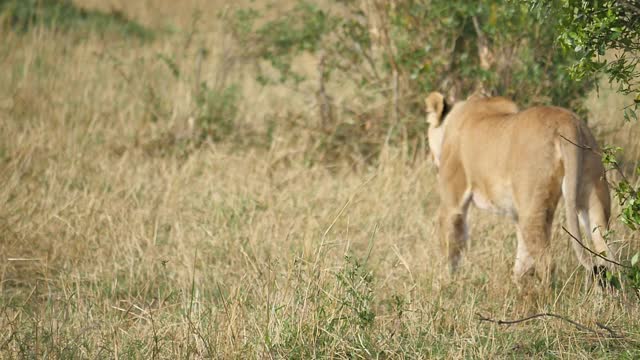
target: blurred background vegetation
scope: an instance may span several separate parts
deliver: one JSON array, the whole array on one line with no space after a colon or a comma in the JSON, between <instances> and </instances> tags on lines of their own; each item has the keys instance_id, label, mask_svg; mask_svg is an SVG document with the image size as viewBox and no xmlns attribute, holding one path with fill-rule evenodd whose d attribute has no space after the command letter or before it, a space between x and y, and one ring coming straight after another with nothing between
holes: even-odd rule
<instances>
[{"instance_id":1,"label":"blurred background vegetation","mask_svg":"<svg viewBox=\"0 0 640 360\"><path fill-rule=\"evenodd\" d=\"M291 64L295 56L303 52L312 52L320 57L322 66L317 68L319 81L317 95L318 115L317 124L328 140L322 150L332 153L348 148L365 159L373 158L384 142L424 142L423 97L428 91L441 90L448 94L449 100L459 99L477 91L510 97L524 107L536 104L550 103L571 108L584 115L582 100L596 82L593 75L571 80L569 67L579 59L574 51L564 51L557 43L560 14L549 11L542 19L529 11L529 4L522 2L489 1L475 2L455 1L337 1L330 6L323 7L310 2L300 1L284 16L266 20L255 9L240 9L225 19L234 36L247 51L242 55L257 62L260 71L259 79L264 82L299 82L305 77L293 70ZM350 100L334 103L326 84L331 82L352 89L354 94Z\"/></svg>"},{"instance_id":2,"label":"blurred background vegetation","mask_svg":"<svg viewBox=\"0 0 640 360\"><path fill-rule=\"evenodd\" d=\"M604 73L626 94L637 95L637 55L624 57L637 49L637 7L628 2L610 1L587 6L578 1L550 1L534 0L523 2L492 0L478 2L433 0L373 1L340 0L316 2L298 0L289 2L275 13L273 5L256 4L240 7L227 7L212 15L231 38L234 46L226 48L221 60L223 64L213 82L202 78L201 61L211 53L206 47L196 48L196 69L192 73L183 68L193 65L176 59L176 54L158 54L157 59L166 65L174 79L193 89L193 104L188 123L196 133L188 141L236 139L245 145L256 144L267 145L276 127L291 127L292 131L309 131L312 146L305 151L309 161L332 163L338 160L362 165L374 163L384 143L404 144L412 155L427 150L423 104L424 93L434 90L446 92L449 102L463 98L475 92L511 97L522 107L541 104L551 104L569 108L586 118L588 113L584 105L586 96L599 85L599 76ZM1 0L0 4L1 24L22 33L40 24L62 32L113 34L150 41L158 34L175 32L170 26L159 29L148 28L128 18L120 10L99 11L77 7L71 0ZM295 90L303 84L313 83L315 120L300 111L277 121L270 119L266 129L257 132L239 124L242 88L239 79L231 79L232 69L248 65L252 68L256 81L263 86L280 84ZM144 90L152 121L169 114L159 102L158 90L150 86ZM303 55L312 56L316 65L295 69L294 63ZM204 14L195 12L189 32L194 31ZM625 109L625 117L635 116L633 109ZM612 49L622 51L614 55L606 51Z\"/></svg>"},{"instance_id":3,"label":"blurred background vegetation","mask_svg":"<svg viewBox=\"0 0 640 360\"><path fill-rule=\"evenodd\" d=\"M0 0L0 12L2 16L2 26L8 26L17 31L25 32L40 25L61 31L87 32L94 31L99 33L110 32L116 32L126 36L136 37L142 40L148 40L152 38L152 31L133 21L127 19L125 15L118 11L105 12L80 8L74 5L71 0Z\"/></svg>"}]
</instances>

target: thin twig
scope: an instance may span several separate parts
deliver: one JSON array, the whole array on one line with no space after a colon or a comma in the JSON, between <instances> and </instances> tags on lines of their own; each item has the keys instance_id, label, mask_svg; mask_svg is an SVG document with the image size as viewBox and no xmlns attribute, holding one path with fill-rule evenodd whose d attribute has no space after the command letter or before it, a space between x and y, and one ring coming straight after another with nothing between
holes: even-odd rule
<instances>
[{"instance_id":1,"label":"thin twig","mask_svg":"<svg viewBox=\"0 0 640 360\"><path fill-rule=\"evenodd\" d=\"M328 126L334 123L332 108L332 99L326 92L325 84L327 80L327 75L325 69L325 62L326 58L324 53L321 53L318 65L319 81L318 86L317 97L318 107L319 105L320 124L322 129L327 129Z\"/></svg>"},{"instance_id":2,"label":"thin twig","mask_svg":"<svg viewBox=\"0 0 640 360\"><path fill-rule=\"evenodd\" d=\"M200 78L201 74L201 68L203 59L205 54L205 50L203 48L199 48L197 52L196 59L196 64L194 76L195 81L194 82L194 90L196 97L199 97L202 89L201 88Z\"/></svg>"},{"instance_id":3,"label":"thin twig","mask_svg":"<svg viewBox=\"0 0 640 360\"><path fill-rule=\"evenodd\" d=\"M472 16L471 18L477 37L478 43L477 43L479 62L480 60L480 67L484 70L489 70L493 63L493 55L489 48L489 42L487 38L481 28L476 16Z\"/></svg>"},{"instance_id":4,"label":"thin twig","mask_svg":"<svg viewBox=\"0 0 640 360\"><path fill-rule=\"evenodd\" d=\"M573 320L563 316L551 313L539 313L521 319L513 320L497 320L485 317L477 313L480 321L491 322L500 325L511 325L528 321L534 319L544 317L551 317L559 319L569 323L581 330L589 332L600 336L614 338L623 338L623 336L618 334L611 329L599 323L596 323L599 327L607 331L609 334L604 333L588 327L577 322Z\"/></svg>"},{"instance_id":5,"label":"thin twig","mask_svg":"<svg viewBox=\"0 0 640 360\"><path fill-rule=\"evenodd\" d=\"M157 331L153 317L153 310L152 312L150 308L148 312L149 314L150 320L152 327L153 340L154 342L152 350L152 359L157 359L158 351L160 350L159 347L159 339Z\"/></svg>"},{"instance_id":6,"label":"thin twig","mask_svg":"<svg viewBox=\"0 0 640 360\"><path fill-rule=\"evenodd\" d=\"M565 140L574 145L582 149L591 151L599 155L601 155L601 153L593 149L592 147L585 145L578 144L570 140L561 134L557 134Z\"/></svg>"},{"instance_id":7,"label":"thin twig","mask_svg":"<svg viewBox=\"0 0 640 360\"><path fill-rule=\"evenodd\" d=\"M572 234L563 226L562 227L562 228L572 239L576 241L579 245L590 253L606 261L625 268L632 268L631 266L625 265L610 259L599 254L590 249L585 245L576 237Z\"/></svg>"},{"instance_id":8,"label":"thin twig","mask_svg":"<svg viewBox=\"0 0 640 360\"><path fill-rule=\"evenodd\" d=\"M596 324L598 327L607 331L614 337L624 337L620 335L619 335L611 328L599 322L596 322Z\"/></svg>"},{"instance_id":9,"label":"thin twig","mask_svg":"<svg viewBox=\"0 0 640 360\"><path fill-rule=\"evenodd\" d=\"M397 69L393 69L392 85L393 89L393 123L398 125L399 119L399 77Z\"/></svg>"}]
</instances>

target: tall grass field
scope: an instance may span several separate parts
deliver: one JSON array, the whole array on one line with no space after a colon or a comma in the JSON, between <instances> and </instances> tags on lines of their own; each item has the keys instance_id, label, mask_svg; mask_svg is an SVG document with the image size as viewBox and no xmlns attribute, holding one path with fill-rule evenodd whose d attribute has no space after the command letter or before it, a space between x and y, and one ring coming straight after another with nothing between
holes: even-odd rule
<instances>
[{"instance_id":1,"label":"tall grass field","mask_svg":"<svg viewBox=\"0 0 640 360\"><path fill-rule=\"evenodd\" d=\"M220 19L245 6L263 6L262 1L186 0L124 1L77 0L49 15L44 0L33 14L23 7L35 1L0 1L0 308L0 359L280 359L345 358L384 359L479 358L640 359L640 302L628 292L606 292L586 286L584 273L563 230L564 211L557 211L552 243L556 273L550 287L518 290L511 280L516 241L515 226L506 219L474 210L470 212L470 241L458 274L449 275L435 224L438 197L435 169L429 160L428 147L408 141L383 144L370 161L317 156L324 149L311 128L291 125L317 119L317 56L303 52L292 65L309 76L296 87L257 82L255 64L236 56L242 49ZM623 121L622 109L628 101L606 82L585 100L589 124L600 143L624 147L624 168L635 185L633 170L640 160L640 123ZM623 260L640 247L638 236L614 219L620 211L614 199L611 239ZM328 88L335 100L349 99L350 88ZM283 11L291 0L264 7L267 16ZM497 323L538 314L549 314L513 324Z\"/></svg>"}]
</instances>

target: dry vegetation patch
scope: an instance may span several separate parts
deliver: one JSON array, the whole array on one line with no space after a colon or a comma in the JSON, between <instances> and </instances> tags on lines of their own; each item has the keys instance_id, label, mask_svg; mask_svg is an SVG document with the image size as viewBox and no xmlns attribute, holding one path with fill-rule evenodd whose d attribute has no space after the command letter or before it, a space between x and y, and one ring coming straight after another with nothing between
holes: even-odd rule
<instances>
[{"instance_id":1,"label":"dry vegetation patch","mask_svg":"<svg viewBox=\"0 0 640 360\"><path fill-rule=\"evenodd\" d=\"M293 108L310 102L304 95L281 86L263 87L253 81L250 65L228 62L234 47L213 16L226 4L213 2L159 2L158 8L121 1L118 10L154 29L167 25L155 17L169 14L176 29L144 43L117 35L89 33L82 37L41 27L22 34L2 29L0 90L0 330L0 357L103 358L367 358L638 357L638 304L632 299L586 292L568 241L558 229L553 233L558 272L553 288L521 295L509 281L515 242L514 229L502 220L473 212L472 242L458 277L447 276L434 230L435 174L424 153L413 154L409 145L383 146L375 165L331 166L307 158L310 136L303 128L286 126L288 114L316 116L314 107ZM233 131L224 140L198 135L198 116L207 113L197 100L199 91L212 91L213 99L234 83L237 87L234 116ZM556 319L542 319L508 327L479 322L479 314L500 319L517 318L540 312L560 313L590 328L600 321L625 338L611 339L590 333ZM631 236L620 228L617 237L629 243ZM194 10L207 14L194 24ZM193 86L198 78L206 83L206 90ZM604 139L620 139L614 128ZM599 99L593 99L591 107L598 110ZM638 160L636 146L629 156Z\"/></svg>"}]
</instances>

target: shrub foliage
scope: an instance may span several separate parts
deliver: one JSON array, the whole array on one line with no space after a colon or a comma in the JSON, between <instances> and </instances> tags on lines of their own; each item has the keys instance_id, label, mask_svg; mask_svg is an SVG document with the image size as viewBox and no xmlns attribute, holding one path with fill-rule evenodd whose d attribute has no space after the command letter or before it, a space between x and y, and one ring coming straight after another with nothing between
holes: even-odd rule
<instances>
[{"instance_id":1,"label":"shrub foliage","mask_svg":"<svg viewBox=\"0 0 640 360\"><path fill-rule=\"evenodd\" d=\"M546 103L569 107L581 113L580 100L595 83L589 76L572 82L569 66L575 63L579 54L556 47L557 30L552 20L542 21L531 13L526 4L493 0L484 0L479 2L431 0L374 1L368 2L337 0L325 8L300 0L295 7L281 16L265 21L257 10L239 10L229 20L229 25L238 41L244 44L245 56L252 58L265 70L258 76L261 82L300 82L305 76L292 70L292 60L302 52L316 53L321 61L318 67L318 124L326 151L349 148L366 160L376 154L382 144L390 141L416 145L424 132L423 111L423 98L426 92L436 90L445 92L450 99L465 97L476 90L511 97L523 106ZM355 89L356 95L345 104L334 104L324 83L335 83ZM550 12L547 17L556 16Z\"/></svg>"}]
</instances>

